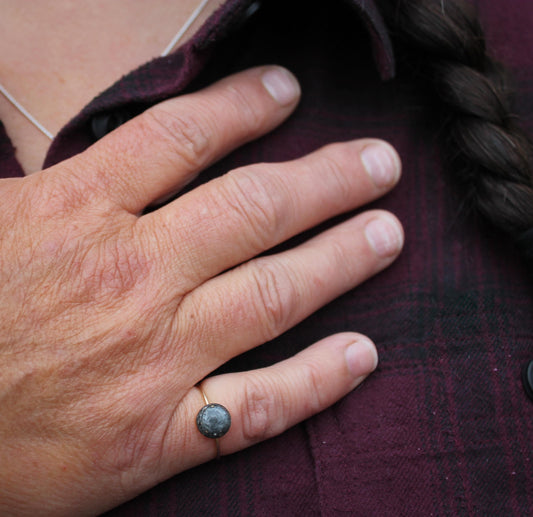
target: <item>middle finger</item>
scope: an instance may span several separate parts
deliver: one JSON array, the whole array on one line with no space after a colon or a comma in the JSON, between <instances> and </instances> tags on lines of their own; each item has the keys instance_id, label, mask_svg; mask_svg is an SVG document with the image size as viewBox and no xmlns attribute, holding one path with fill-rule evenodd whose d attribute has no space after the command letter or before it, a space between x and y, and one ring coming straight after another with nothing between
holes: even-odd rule
<instances>
[{"instance_id":1,"label":"middle finger","mask_svg":"<svg viewBox=\"0 0 533 517\"><path fill-rule=\"evenodd\" d=\"M163 277L168 280L172 272L180 280L185 276L193 284L186 287L192 288L217 274L242 262L333 216L352 210L384 194L398 181L401 167L398 155L390 145L382 141L366 139L327 146L303 158L282 164L259 164L238 169L199 187L159 210L141 218L141 230L148 234L148 238L156 236Z\"/></svg>"}]
</instances>

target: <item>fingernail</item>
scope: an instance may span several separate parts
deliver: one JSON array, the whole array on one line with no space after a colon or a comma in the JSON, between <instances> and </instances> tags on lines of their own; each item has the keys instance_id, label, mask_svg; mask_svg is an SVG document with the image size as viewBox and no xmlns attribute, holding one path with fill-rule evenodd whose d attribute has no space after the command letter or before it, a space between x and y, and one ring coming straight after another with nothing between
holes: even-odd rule
<instances>
[{"instance_id":1,"label":"fingernail","mask_svg":"<svg viewBox=\"0 0 533 517\"><path fill-rule=\"evenodd\" d=\"M345 351L345 357L349 371L356 378L370 373L376 369L378 362L378 354L375 345L368 339L361 338L347 347Z\"/></svg>"},{"instance_id":2,"label":"fingernail","mask_svg":"<svg viewBox=\"0 0 533 517\"><path fill-rule=\"evenodd\" d=\"M364 148L361 154L361 159L365 168L376 186L381 188L393 185L398 180L401 168L401 164L398 156L394 149L388 144L383 141L378 143L373 143Z\"/></svg>"},{"instance_id":3,"label":"fingernail","mask_svg":"<svg viewBox=\"0 0 533 517\"><path fill-rule=\"evenodd\" d=\"M396 254L402 248L404 239L402 230L396 220L388 216L382 216L372 220L366 225L365 234L368 241L379 257L388 257Z\"/></svg>"},{"instance_id":4,"label":"fingernail","mask_svg":"<svg viewBox=\"0 0 533 517\"><path fill-rule=\"evenodd\" d=\"M280 67L274 67L267 70L262 77L262 82L265 88L269 93L280 105L285 106L293 103L300 96L300 87L298 82L292 73L285 69Z\"/></svg>"}]
</instances>

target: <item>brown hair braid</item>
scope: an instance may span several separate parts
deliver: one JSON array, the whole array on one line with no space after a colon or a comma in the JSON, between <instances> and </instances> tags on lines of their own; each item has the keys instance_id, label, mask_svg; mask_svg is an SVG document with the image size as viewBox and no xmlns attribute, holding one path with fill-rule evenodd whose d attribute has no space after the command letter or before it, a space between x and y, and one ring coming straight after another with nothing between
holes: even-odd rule
<instances>
[{"instance_id":1,"label":"brown hair braid","mask_svg":"<svg viewBox=\"0 0 533 517\"><path fill-rule=\"evenodd\" d=\"M528 255L528 249L533 259L533 146L527 135L518 125L512 110L505 72L501 66L487 54L484 35L474 8L461 0L378 0L393 35L421 62L424 75L429 74L429 79L442 105L447 125L447 137L454 176L462 185L472 206L495 226L511 235Z\"/></svg>"}]
</instances>

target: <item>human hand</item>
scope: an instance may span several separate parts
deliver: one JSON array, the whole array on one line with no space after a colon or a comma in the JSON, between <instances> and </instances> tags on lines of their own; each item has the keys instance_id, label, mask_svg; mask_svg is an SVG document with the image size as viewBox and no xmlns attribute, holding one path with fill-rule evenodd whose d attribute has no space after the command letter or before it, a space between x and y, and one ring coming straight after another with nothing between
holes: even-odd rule
<instances>
[{"instance_id":1,"label":"human hand","mask_svg":"<svg viewBox=\"0 0 533 517\"><path fill-rule=\"evenodd\" d=\"M0 364L0 514L79 515L103 512L173 475L216 456L216 445L197 431L194 418L204 402L197 384L225 361L281 334L318 308L389 265L399 253L403 239L401 227L391 214L371 210L345 221L289 251L255 258L259 253L324 220L367 203L389 190L399 177L399 160L388 144L367 140L332 145L290 163L248 165L200 186L150 214L139 216L145 206L186 184L206 166L234 148L272 129L288 116L299 100L295 79L274 67L253 69L224 80L202 91L159 104L103 139L83 153L34 176L0 181ZM211 402L223 403L232 415L232 428L220 442L221 454L229 454L279 433L344 396L375 368L377 357L373 344L361 335L346 333L324 339L290 359L262 370L209 377L202 385ZM362 155L376 174L373 181L363 166Z\"/></svg>"}]
</instances>

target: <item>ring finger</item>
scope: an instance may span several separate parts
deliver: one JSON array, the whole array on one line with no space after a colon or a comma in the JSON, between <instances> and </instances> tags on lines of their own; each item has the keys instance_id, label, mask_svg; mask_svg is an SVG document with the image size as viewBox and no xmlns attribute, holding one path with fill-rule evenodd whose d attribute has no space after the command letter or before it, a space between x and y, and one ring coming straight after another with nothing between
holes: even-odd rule
<instances>
[{"instance_id":1,"label":"ring finger","mask_svg":"<svg viewBox=\"0 0 533 517\"><path fill-rule=\"evenodd\" d=\"M177 336L179 329L188 329L188 351L183 350L199 367L192 382L196 382L231 358L278 336L327 303L391 264L398 254L403 244L403 232L400 224L392 214L380 211L370 211L359 215L326 231L293 249L274 255L258 258L212 279L193 291L182 300L174 322ZM209 322L209 325L194 325L194 321Z\"/></svg>"}]
</instances>

